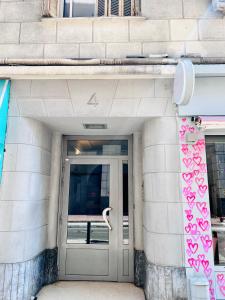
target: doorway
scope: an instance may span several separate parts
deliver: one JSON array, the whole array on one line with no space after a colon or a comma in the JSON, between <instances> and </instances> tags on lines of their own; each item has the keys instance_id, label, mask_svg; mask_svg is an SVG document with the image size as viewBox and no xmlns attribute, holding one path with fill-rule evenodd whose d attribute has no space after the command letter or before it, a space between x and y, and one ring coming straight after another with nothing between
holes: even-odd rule
<instances>
[{"instance_id":1,"label":"doorway","mask_svg":"<svg viewBox=\"0 0 225 300\"><path fill-rule=\"evenodd\" d=\"M132 187L132 156L131 139L126 137L113 138L85 137L66 137L64 143L64 159L62 197L61 210L59 224L59 271L60 279L67 280L82 280L132 282L133 278L133 212Z\"/></svg>"}]
</instances>

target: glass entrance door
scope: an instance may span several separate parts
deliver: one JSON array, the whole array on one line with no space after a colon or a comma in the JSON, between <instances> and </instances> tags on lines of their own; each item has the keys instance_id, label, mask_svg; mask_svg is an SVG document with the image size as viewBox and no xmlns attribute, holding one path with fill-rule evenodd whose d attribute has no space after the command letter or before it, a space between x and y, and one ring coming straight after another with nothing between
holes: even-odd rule
<instances>
[{"instance_id":1,"label":"glass entrance door","mask_svg":"<svg viewBox=\"0 0 225 300\"><path fill-rule=\"evenodd\" d=\"M65 138L64 145L65 151L63 181L59 229L59 276L61 280L88 280L132 282L134 269L133 262L133 213L132 190L132 171L131 146L128 147L128 139L122 137L119 139L97 137L90 139L83 137L78 138L70 136Z\"/></svg>"},{"instance_id":2,"label":"glass entrance door","mask_svg":"<svg viewBox=\"0 0 225 300\"><path fill-rule=\"evenodd\" d=\"M65 176L66 180L64 184L63 218L62 223L63 232L61 258L61 269L64 278L68 279L93 280L99 279L116 281L118 272L117 267L117 247L118 217L117 213L118 209L118 161L107 159L72 159L66 163Z\"/></svg>"}]
</instances>

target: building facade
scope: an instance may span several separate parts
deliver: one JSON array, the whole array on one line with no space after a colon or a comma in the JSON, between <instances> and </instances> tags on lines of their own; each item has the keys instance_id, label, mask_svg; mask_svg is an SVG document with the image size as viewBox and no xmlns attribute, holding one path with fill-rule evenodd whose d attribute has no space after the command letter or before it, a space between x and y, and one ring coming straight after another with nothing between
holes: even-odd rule
<instances>
[{"instance_id":1,"label":"building facade","mask_svg":"<svg viewBox=\"0 0 225 300\"><path fill-rule=\"evenodd\" d=\"M224 121L215 117L225 115L224 101L225 27L223 12L215 9L211 0L166 0L116 1L86 1L56 2L0 0L0 71L1 85L0 110L4 103L8 108L8 116L0 112L2 126L1 147L3 165L0 194L0 299L20 299L27 300L36 295L42 286L59 280L91 280L133 282L145 290L146 299L225 299L225 280L223 236L224 160ZM201 123L197 116L204 116ZM6 140L5 127L7 123Z\"/></svg>"}]
</instances>

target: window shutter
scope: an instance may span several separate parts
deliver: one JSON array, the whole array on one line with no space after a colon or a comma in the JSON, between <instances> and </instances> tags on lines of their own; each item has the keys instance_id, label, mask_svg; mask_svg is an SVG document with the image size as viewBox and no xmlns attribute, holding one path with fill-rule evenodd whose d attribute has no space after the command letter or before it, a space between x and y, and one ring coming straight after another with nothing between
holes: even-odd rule
<instances>
[{"instance_id":1,"label":"window shutter","mask_svg":"<svg viewBox=\"0 0 225 300\"><path fill-rule=\"evenodd\" d=\"M119 16L120 1L118 0L111 0L110 15Z\"/></svg>"},{"instance_id":2,"label":"window shutter","mask_svg":"<svg viewBox=\"0 0 225 300\"><path fill-rule=\"evenodd\" d=\"M106 15L106 0L99 0L97 1L98 5L97 10L97 14L98 16L102 16Z\"/></svg>"},{"instance_id":3,"label":"window shutter","mask_svg":"<svg viewBox=\"0 0 225 300\"><path fill-rule=\"evenodd\" d=\"M129 16L133 15L132 10L132 0L124 0L124 4L123 15L125 16Z\"/></svg>"}]
</instances>

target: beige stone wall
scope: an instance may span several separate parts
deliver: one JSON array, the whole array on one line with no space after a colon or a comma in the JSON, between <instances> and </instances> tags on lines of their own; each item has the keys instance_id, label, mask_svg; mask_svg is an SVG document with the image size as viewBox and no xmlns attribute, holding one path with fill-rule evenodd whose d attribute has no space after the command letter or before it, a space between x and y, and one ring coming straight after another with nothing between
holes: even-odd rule
<instances>
[{"instance_id":1,"label":"beige stone wall","mask_svg":"<svg viewBox=\"0 0 225 300\"><path fill-rule=\"evenodd\" d=\"M177 121L175 117L164 117L162 118L154 118L146 121L143 133L143 167L144 189L143 229L144 239L144 249L148 262L156 265L176 267L180 267L184 266L183 250L183 227L182 204L180 201L180 166L177 127Z\"/></svg>"},{"instance_id":2,"label":"beige stone wall","mask_svg":"<svg viewBox=\"0 0 225 300\"><path fill-rule=\"evenodd\" d=\"M142 0L142 17L116 18L83 18L71 19L53 18L49 19L41 18L42 12L42 4L40 0L30 1L22 1L0 0L0 58L8 57L14 58L122 58L132 55L147 55L158 53L167 53L171 56L180 56L184 54L199 53L203 56L225 56L225 22L222 14L214 12L212 8L211 0Z\"/></svg>"}]
</instances>

